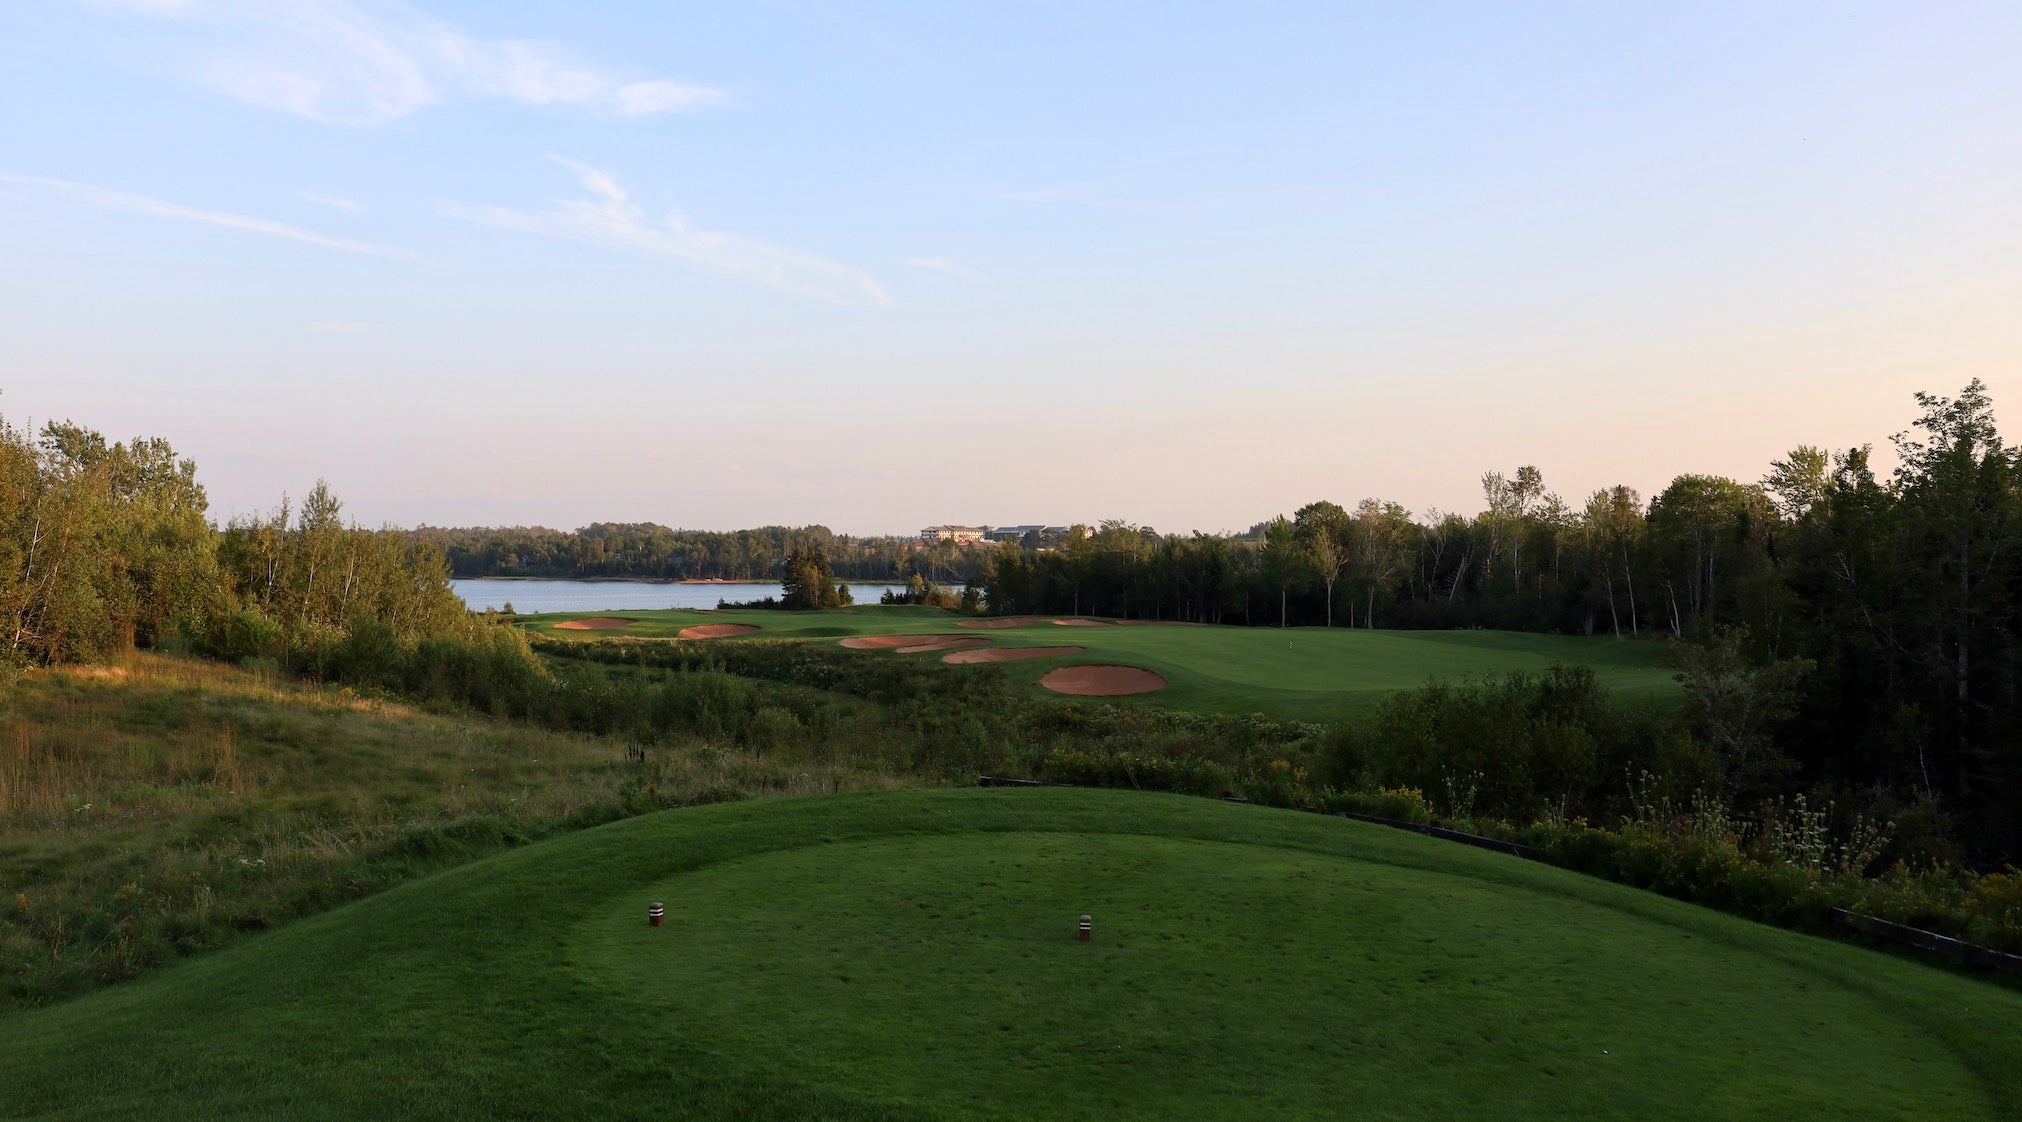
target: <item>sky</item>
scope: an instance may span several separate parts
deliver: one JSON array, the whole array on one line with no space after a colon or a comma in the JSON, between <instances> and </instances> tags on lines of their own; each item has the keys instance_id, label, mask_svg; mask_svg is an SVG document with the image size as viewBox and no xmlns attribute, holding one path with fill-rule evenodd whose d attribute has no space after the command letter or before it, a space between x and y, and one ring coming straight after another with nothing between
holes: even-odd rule
<instances>
[{"instance_id":1,"label":"sky","mask_svg":"<svg viewBox=\"0 0 2022 1122\"><path fill-rule=\"evenodd\" d=\"M17 426L67 417L118 438L160 435L197 462L217 518L255 514L325 478L363 525L555 525L639 520L700 529L819 523L847 533L907 533L931 523L1063 523L1117 518L1167 531L1240 529L1314 500L1391 499L1416 512L1481 509L1481 473L1533 464L1570 504L1615 483L1652 495L1681 472L1754 480L1795 445L1880 445L1916 418L1914 396L1985 380L2001 415L2022 373L2022 4L776 3L550 3L336 0L13 0L0 7L0 414Z\"/></svg>"}]
</instances>

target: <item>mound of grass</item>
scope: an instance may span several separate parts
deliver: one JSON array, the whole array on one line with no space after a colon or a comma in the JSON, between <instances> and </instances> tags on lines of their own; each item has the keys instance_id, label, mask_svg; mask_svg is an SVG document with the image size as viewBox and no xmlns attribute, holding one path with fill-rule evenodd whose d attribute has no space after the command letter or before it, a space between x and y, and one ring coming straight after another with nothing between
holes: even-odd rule
<instances>
[{"instance_id":1,"label":"mound of grass","mask_svg":"<svg viewBox=\"0 0 2022 1122\"><path fill-rule=\"evenodd\" d=\"M2022 1110L2022 998L2009 990L1856 948L1776 931L1541 866L1338 819L1119 792L960 790L746 803L656 814L530 846L416 882L132 985L0 1022L0 1078L13 1112L91 1117L380 1116L399 1115L928 1118L1309 1117L1691 1117L1777 1114L2005 1119ZM669 925L647 927L646 903L667 902ZM1074 918L1095 915L1095 941L1076 940Z\"/></svg>"}]
</instances>

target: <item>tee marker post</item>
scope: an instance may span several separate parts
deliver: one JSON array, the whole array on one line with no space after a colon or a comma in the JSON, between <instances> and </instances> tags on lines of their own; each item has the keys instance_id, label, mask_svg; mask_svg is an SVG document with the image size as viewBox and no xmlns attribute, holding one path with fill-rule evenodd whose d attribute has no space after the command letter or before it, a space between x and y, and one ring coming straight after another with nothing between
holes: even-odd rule
<instances>
[{"instance_id":1,"label":"tee marker post","mask_svg":"<svg viewBox=\"0 0 2022 1122\"><path fill-rule=\"evenodd\" d=\"M650 905L648 911L649 923L650 927L659 927L663 926L665 907L664 903L656 902Z\"/></svg>"},{"instance_id":2,"label":"tee marker post","mask_svg":"<svg viewBox=\"0 0 2022 1122\"><path fill-rule=\"evenodd\" d=\"M1092 936L1092 919L1090 915L1082 914L1079 920L1079 941L1090 941Z\"/></svg>"}]
</instances>

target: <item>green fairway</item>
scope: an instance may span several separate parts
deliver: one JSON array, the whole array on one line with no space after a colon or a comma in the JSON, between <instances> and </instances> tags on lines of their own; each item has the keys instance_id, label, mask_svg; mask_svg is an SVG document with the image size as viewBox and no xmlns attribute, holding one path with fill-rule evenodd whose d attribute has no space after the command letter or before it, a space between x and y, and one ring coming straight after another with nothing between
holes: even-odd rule
<instances>
[{"instance_id":1,"label":"green fairway","mask_svg":"<svg viewBox=\"0 0 2022 1122\"><path fill-rule=\"evenodd\" d=\"M1433 678L1453 681L1567 663L1593 666L1602 685L1621 700L1668 699L1677 695L1667 650L1658 642L1490 631L1399 631L1305 628L1292 629L1154 625L1061 626L1046 617L1018 627L964 628L965 617L931 608L861 607L827 612L737 611L660 611L623 613L632 623L610 630L553 630L553 625L580 615L529 616L530 624L548 636L582 638L626 636L668 638L691 626L728 623L759 627L749 638L799 639L835 643L846 637L891 634L953 634L989 640L996 647L1081 646L1084 652L1003 664L1005 671L1039 695L1038 679L1049 670L1068 665L1114 663L1152 670L1166 678L1167 688L1126 700L1204 712L1263 713L1282 718L1324 721L1356 715L1390 692L1421 686ZM940 653L908 654L866 651L865 657L940 658Z\"/></svg>"},{"instance_id":2,"label":"green fairway","mask_svg":"<svg viewBox=\"0 0 2022 1122\"><path fill-rule=\"evenodd\" d=\"M1652 1117L1791 1116L2009 1118L2022 1111L2022 995L1871 951L1778 931L1540 865L1342 820L1162 795L1052 789L903 792L729 805L661 813L542 843L415 882L118 989L0 1021L0 1082L8 1115L84 1117L385 1116L863 1118ZM648 927L646 904L667 902L668 926ZM1094 941L1076 940L1075 918L1094 915Z\"/></svg>"}]
</instances>

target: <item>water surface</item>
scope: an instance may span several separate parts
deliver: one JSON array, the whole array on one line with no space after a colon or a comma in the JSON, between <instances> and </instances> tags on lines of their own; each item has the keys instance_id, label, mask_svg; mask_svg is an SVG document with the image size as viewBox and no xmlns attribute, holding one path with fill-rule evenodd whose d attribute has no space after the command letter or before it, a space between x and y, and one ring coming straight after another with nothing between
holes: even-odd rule
<instances>
[{"instance_id":1,"label":"water surface","mask_svg":"<svg viewBox=\"0 0 2022 1122\"><path fill-rule=\"evenodd\" d=\"M748 601L783 595L780 583L671 583L628 581L476 579L451 581L452 587L472 610L503 609L508 603L518 613L626 611L684 608L715 609L719 600ZM850 584L855 603L876 603L887 589L904 589L904 584Z\"/></svg>"}]
</instances>

